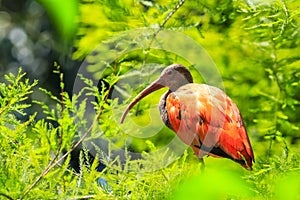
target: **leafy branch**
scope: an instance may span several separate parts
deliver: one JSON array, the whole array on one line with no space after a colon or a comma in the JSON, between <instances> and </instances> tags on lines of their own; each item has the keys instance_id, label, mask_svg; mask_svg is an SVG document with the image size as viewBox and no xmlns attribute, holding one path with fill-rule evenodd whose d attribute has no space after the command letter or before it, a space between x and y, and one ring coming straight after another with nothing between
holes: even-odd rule
<instances>
[{"instance_id":1,"label":"leafy branch","mask_svg":"<svg viewBox=\"0 0 300 200\"><path fill-rule=\"evenodd\" d=\"M286 1L280 0L272 3L270 6L262 5L258 5L247 11L243 10L247 14L244 20L246 23L246 29L249 33L249 37L254 41L250 43L256 45L252 48L258 48L256 59L259 61L256 63L262 65L269 80L273 87L272 91L264 91L260 90L258 93L268 101L272 102L271 106L268 110L273 119L270 126L264 134L265 139L269 139L270 143L269 148L269 154L270 154L274 140L281 141L288 153L288 148L285 141L285 136L295 136L291 129L286 127L295 126L294 120L295 116L291 114L290 110L296 110L296 106L300 103L295 95L292 84L297 85L297 78L294 76L287 76L287 74L297 74L294 67L291 67L295 61L299 60L299 57L293 55L295 47L294 42L299 35L299 28L295 25L297 24L296 17L297 10L293 11L289 10ZM262 108L260 112L263 114L267 111L266 108ZM258 117L261 123L264 119L264 117ZM287 52L290 52L290 56Z\"/></svg>"},{"instance_id":2,"label":"leafy branch","mask_svg":"<svg viewBox=\"0 0 300 200\"><path fill-rule=\"evenodd\" d=\"M50 170L51 170L58 165L78 147L85 139L93 129L94 127L98 122L99 118L101 115L104 109L105 104L106 104L108 99L108 95L111 89L111 86L109 86L108 90L105 94L104 100L97 115L95 116L93 121L89 128L85 131L78 141L65 153L59 158L58 157L61 151L62 147L62 133L59 138L60 142L59 146L55 154L54 158L50 161L48 165L44 170L36 179L24 192L20 198L20 199L24 199L27 194L37 185L42 178L48 174ZM62 105L62 109L64 105L65 94L64 96L63 88L64 84L60 83L61 88L62 92L61 94L62 102L61 101ZM57 67L56 74L57 72L60 76L60 81L63 81L62 75L59 69L59 65L55 66Z\"/></svg>"}]
</instances>

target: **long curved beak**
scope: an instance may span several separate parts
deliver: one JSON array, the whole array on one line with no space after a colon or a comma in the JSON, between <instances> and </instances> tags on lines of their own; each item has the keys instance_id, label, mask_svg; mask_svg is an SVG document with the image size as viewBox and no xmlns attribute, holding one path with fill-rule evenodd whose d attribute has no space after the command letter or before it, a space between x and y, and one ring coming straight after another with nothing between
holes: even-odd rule
<instances>
[{"instance_id":1,"label":"long curved beak","mask_svg":"<svg viewBox=\"0 0 300 200\"><path fill-rule=\"evenodd\" d=\"M152 83L137 95L131 102L127 107L125 111L124 111L122 116L120 120L121 125L122 124L126 116L131 108L138 102L145 97L151 93L164 87L166 87L165 86L161 84L161 80L159 79L158 79Z\"/></svg>"}]
</instances>

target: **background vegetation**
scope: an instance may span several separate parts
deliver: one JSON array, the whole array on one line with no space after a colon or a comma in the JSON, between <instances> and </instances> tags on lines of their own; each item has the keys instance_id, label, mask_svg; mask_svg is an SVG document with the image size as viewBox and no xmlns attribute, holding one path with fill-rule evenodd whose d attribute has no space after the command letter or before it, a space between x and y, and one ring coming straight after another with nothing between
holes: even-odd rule
<instances>
[{"instance_id":1,"label":"background vegetation","mask_svg":"<svg viewBox=\"0 0 300 200\"><path fill-rule=\"evenodd\" d=\"M58 2L59 8L56 13L48 1L26 1L22 8L23 13L12 12L6 1L0 1L2 5L0 14L2 22L0 39L1 45L1 58L9 57L13 60L1 59L0 112L0 194L2 198L13 199L146 199L181 199L186 196L207 199L300 199L300 158L299 154L300 98L300 81L299 42L300 2L293 0L256 1L226 0L179 1L106 0L83 0L75 1ZM256 160L253 171L246 171L232 161L225 159L206 158L206 169L201 174L200 165L190 149L186 150L183 155L166 167L156 170L167 158L163 155L154 156L149 153L166 145L175 135L166 128L162 128L155 136L144 139L129 137L133 134L139 134L146 129L140 128L133 131L129 124L119 126L117 110L122 110L132 95L144 88L146 84L140 84L138 88L131 88L123 79L150 81L157 77L162 68L171 63L180 62L192 68L192 64L182 58L162 50L149 49L153 35L160 28L181 32L191 37L205 49L215 63L222 77L226 93L236 102L243 116L254 151ZM70 167L71 152L82 139L89 140L104 137L113 139L118 147L127 147L123 158L113 156L114 149L109 145L107 156L97 147L93 158L83 144L78 160L80 167L76 169ZM97 73L98 86L86 78L80 77L85 86L76 94L71 94L74 80L74 72L69 74L67 69L75 70L84 58L91 71L94 66L100 67L101 73ZM142 102L132 112L132 119L142 127L149 122L148 111L152 109L151 104L159 102L160 92ZM140 49L120 56L111 63L103 65L96 65L102 62L99 52L113 52L118 47L132 47L137 42ZM137 36L137 40L120 43L116 42L111 38L126 31L144 27L153 28L153 32ZM57 32L53 33L32 27L41 27L37 17L35 25L28 26L28 16L43 16L46 10ZM93 96L93 105L97 113L91 125L85 117L85 112L88 102L80 99ZM145 63L159 63L152 72L143 68ZM144 159L135 160L131 152L140 152ZM50 60L40 59L49 56L51 51L64 56L53 56ZM41 45L48 45L49 52L41 52ZM24 20L17 21L15 16L27 16ZM193 71L198 83L204 81ZM119 91L118 98L114 98L112 91ZM57 58L61 65L53 64L53 58ZM99 170L100 163L107 166L103 171ZM75 26L65 26L75 19ZM167 21L168 13L177 10ZM53 75L49 75L45 78L46 71L53 71ZM12 65L11 63L23 65L23 69ZM65 19L59 22L55 16L59 16ZM47 84L54 76L56 81ZM33 12L32 8L39 8L38 12ZM98 44L110 44L99 48ZM38 75L33 78L34 71L38 71ZM159 119L153 124L162 124Z\"/></svg>"}]
</instances>

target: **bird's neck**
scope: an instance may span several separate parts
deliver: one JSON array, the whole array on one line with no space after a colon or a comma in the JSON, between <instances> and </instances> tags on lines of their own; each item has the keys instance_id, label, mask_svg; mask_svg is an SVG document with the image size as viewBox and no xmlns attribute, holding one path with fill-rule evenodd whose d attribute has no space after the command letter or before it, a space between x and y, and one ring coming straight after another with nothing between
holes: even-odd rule
<instances>
[{"instance_id":1,"label":"bird's neck","mask_svg":"<svg viewBox=\"0 0 300 200\"><path fill-rule=\"evenodd\" d=\"M168 96L168 95L173 91L169 90L167 92L162 95L159 103L159 107L160 115L161 119L166 126L171 129L172 129L172 127L169 120L167 111L166 106L166 100Z\"/></svg>"},{"instance_id":2,"label":"bird's neck","mask_svg":"<svg viewBox=\"0 0 300 200\"><path fill-rule=\"evenodd\" d=\"M183 80L175 81L171 84L173 85L170 85L169 90L172 92L174 92L181 87L187 84L191 83L193 82L191 82L186 79L181 79Z\"/></svg>"}]
</instances>

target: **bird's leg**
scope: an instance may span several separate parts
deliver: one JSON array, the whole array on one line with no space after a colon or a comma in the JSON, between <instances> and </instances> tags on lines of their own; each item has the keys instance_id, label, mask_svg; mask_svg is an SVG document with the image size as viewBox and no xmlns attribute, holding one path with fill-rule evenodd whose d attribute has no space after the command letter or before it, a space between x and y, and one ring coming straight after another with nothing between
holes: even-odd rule
<instances>
[{"instance_id":1,"label":"bird's leg","mask_svg":"<svg viewBox=\"0 0 300 200\"><path fill-rule=\"evenodd\" d=\"M197 138L196 141L198 144L194 144L193 147L193 149L199 160L201 164L200 168L201 172L204 172L205 168L205 164L204 162L203 155L204 155L201 149L202 145L202 143L199 137L197 136L199 135L195 135L195 138Z\"/></svg>"},{"instance_id":2,"label":"bird's leg","mask_svg":"<svg viewBox=\"0 0 300 200\"><path fill-rule=\"evenodd\" d=\"M203 157L199 158L199 160L201 164L200 169L202 173L204 172L205 168L205 163Z\"/></svg>"},{"instance_id":3,"label":"bird's leg","mask_svg":"<svg viewBox=\"0 0 300 200\"><path fill-rule=\"evenodd\" d=\"M198 144L194 144L192 147L192 148L197 156L201 164L200 168L201 172L204 172L205 168L205 165L203 157L203 152L201 150L202 143L198 136L196 135L194 136L198 139L196 140Z\"/></svg>"}]
</instances>

